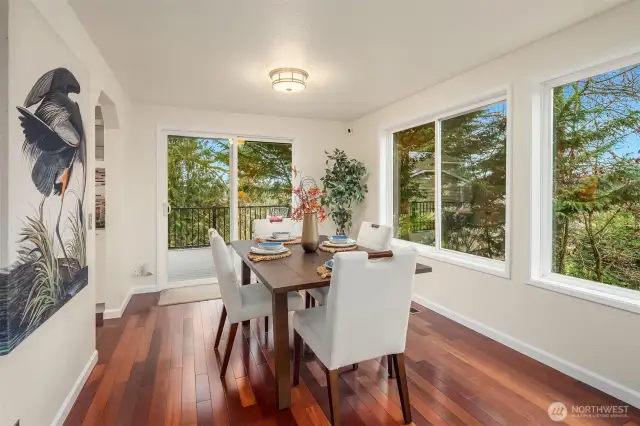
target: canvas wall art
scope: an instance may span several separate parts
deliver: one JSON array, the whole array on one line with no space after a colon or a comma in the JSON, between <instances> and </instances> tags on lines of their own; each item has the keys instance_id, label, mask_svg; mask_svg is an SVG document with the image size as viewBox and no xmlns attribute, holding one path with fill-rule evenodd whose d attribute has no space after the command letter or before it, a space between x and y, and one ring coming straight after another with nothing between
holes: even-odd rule
<instances>
[{"instance_id":1,"label":"canvas wall art","mask_svg":"<svg viewBox=\"0 0 640 426\"><path fill-rule=\"evenodd\" d=\"M106 173L105 168L95 168L95 217L96 229L105 229L106 223Z\"/></svg>"},{"instance_id":2,"label":"canvas wall art","mask_svg":"<svg viewBox=\"0 0 640 426\"><path fill-rule=\"evenodd\" d=\"M25 166L30 168L31 182L30 189L39 203L33 206L33 214L21 218L22 227L17 244L17 260L0 271L0 355L6 355L88 284L88 271L86 251L86 235L83 206L87 180L85 135L80 107L70 96L80 93L81 87L73 73L65 68L57 68L44 73L27 93L23 105L17 106L18 121L10 124L20 126L23 132L22 151Z\"/></svg>"}]
</instances>

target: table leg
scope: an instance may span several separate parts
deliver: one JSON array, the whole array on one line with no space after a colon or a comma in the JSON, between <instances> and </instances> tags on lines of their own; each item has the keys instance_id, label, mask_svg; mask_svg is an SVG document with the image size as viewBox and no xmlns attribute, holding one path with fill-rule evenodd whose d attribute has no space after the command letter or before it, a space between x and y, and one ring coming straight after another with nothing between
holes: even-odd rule
<instances>
[{"instance_id":1,"label":"table leg","mask_svg":"<svg viewBox=\"0 0 640 426\"><path fill-rule=\"evenodd\" d=\"M241 285L246 285L250 284L251 276L251 271L248 265L243 261L242 260L241 277ZM248 320L242 322L242 326L247 326L247 328L250 324L250 321Z\"/></svg>"},{"instance_id":2,"label":"table leg","mask_svg":"<svg viewBox=\"0 0 640 426\"><path fill-rule=\"evenodd\" d=\"M277 400L279 410L283 410L289 408L291 404L291 382L290 371L289 348L288 302L287 293L273 293L273 323L274 343L275 365L276 390Z\"/></svg>"}]
</instances>

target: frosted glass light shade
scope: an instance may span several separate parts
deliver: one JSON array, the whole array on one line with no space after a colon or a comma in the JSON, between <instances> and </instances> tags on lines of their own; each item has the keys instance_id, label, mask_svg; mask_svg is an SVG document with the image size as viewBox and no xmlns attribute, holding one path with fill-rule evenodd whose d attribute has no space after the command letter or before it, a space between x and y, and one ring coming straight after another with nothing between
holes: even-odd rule
<instances>
[{"instance_id":1,"label":"frosted glass light shade","mask_svg":"<svg viewBox=\"0 0 640 426\"><path fill-rule=\"evenodd\" d=\"M288 92L301 92L306 86L306 81L308 77L308 73L303 70L295 68L280 68L271 71L269 74L272 82L272 88L277 91Z\"/></svg>"}]
</instances>

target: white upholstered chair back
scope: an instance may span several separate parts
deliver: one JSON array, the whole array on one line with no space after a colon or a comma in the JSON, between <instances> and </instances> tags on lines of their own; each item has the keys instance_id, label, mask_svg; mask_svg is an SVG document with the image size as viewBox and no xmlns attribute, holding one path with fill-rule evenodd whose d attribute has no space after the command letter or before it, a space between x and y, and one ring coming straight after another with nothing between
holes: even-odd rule
<instances>
[{"instance_id":1,"label":"white upholstered chair back","mask_svg":"<svg viewBox=\"0 0 640 426\"><path fill-rule=\"evenodd\" d=\"M416 252L411 248L404 247L393 250L393 257L374 260L369 260L366 252L351 252L339 253L334 256L334 264L327 302L327 326L329 334L331 353L328 368L333 369L385 355L403 353L405 348L409 314L416 263Z\"/></svg>"},{"instance_id":2,"label":"white upholstered chair back","mask_svg":"<svg viewBox=\"0 0 640 426\"><path fill-rule=\"evenodd\" d=\"M361 225L357 238L357 244L364 247L374 250L389 250L391 246L392 232L392 227L387 225L377 225L364 221Z\"/></svg>"},{"instance_id":3,"label":"white upholstered chair back","mask_svg":"<svg viewBox=\"0 0 640 426\"><path fill-rule=\"evenodd\" d=\"M224 305L231 316L241 308L241 299L238 280L229 251L225 242L218 232L213 228L209 230L209 236L212 252L214 264L220 290Z\"/></svg>"},{"instance_id":4,"label":"white upholstered chair back","mask_svg":"<svg viewBox=\"0 0 640 426\"><path fill-rule=\"evenodd\" d=\"M295 222L290 218L283 218L281 222L272 222L268 219L255 219L253 222L253 237L270 236L274 232L279 231L290 232L295 235Z\"/></svg>"}]
</instances>

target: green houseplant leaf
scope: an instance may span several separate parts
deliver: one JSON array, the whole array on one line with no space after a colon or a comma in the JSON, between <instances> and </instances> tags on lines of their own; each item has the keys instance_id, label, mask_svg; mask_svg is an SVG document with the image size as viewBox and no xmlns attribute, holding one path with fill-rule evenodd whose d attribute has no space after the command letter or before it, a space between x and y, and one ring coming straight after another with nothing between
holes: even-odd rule
<instances>
[{"instance_id":1,"label":"green houseplant leaf","mask_svg":"<svg viewBox=\"0 0 640 426\"><path fill-rule=\"evenodd\" d=\"M345 234L351 229L353 213L353 207L363 202L368 191L366 182L367 176L367 170L362 162L349 158L343 150L335 149L331 154L325 151L327 155L325 173L321 180L324 186L324 196L321 203L329 209L329 215L336 225L338 234Z\"/></svg>"}]
</instances>

